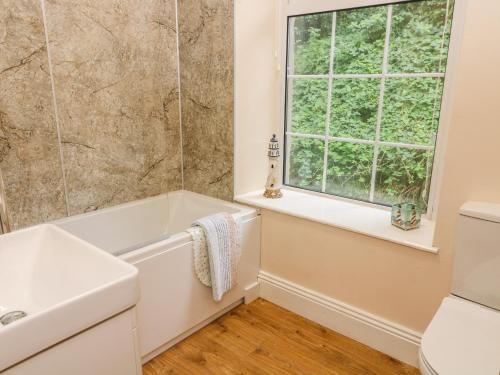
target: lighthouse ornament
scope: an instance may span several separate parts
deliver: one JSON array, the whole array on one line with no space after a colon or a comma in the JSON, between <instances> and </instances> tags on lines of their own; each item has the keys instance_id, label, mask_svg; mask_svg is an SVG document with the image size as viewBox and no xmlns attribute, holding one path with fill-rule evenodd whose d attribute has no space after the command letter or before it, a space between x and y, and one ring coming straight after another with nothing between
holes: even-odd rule
<instances>
[{"instance_id":1,"label":"lighthouse ornament","mask_svg":"<svg viewBox=\"0 0 500 375\"><path fill-rule=\"evenodd\" d=\"M279 143L277 138L274 133L269 143L268 155L269 159L269 168L267 180L265 188L264 197L274 199L283 197L282 196L280 178L279 158L280 154L279 149Z\"/></svg>"}]
</instances>

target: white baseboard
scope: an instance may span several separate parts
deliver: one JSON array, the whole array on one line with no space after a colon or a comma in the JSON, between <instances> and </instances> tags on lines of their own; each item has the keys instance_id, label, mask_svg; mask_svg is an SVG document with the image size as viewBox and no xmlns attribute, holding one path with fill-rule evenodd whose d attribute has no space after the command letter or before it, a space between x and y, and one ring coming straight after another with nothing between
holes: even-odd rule
<instances>
[{"instance_id":1,"label":"white baseboard","mask_svg":"<svg viewBox=\"0 0 500 375\"><path fill-rule=\"evenodd\" d=\"M260 286L259 282L256 282L251 285L245 288L244 301L245 304L248 304L259 298L260 294Z\"/></svg>"},{"instance_id":2,"label":"white baseboard","mask_svg":"<svg viewBox=\"0 0 500 375\"><path fill-rule=\"evenodd\" d=\"M293 312L373 348L401 361L416 367L418 366L418 352L421 338L421 334L405 327L372 314L286 280L261 270L259 277L261 298L268 300Z\"/></svg>"}]
</instances>

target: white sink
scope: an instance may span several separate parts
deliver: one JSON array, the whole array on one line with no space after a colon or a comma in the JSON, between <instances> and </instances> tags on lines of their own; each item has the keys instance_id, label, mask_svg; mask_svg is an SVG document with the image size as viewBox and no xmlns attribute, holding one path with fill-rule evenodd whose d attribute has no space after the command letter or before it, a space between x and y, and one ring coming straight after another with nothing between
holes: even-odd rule
<instances>
[{"instance_id":1,"label":"white sink","mask_svg":"<svg viewBox=\"0 0 500 375\"><path fill-rule=\"evenodd\" d=\"M0 317L9 311L18 310L25 311L28 315L7 325L0 324L0 372L24 359L135 305L139 298L137 269L55 226L46 224L0 236Z\"/></svg>"}]
</instances>

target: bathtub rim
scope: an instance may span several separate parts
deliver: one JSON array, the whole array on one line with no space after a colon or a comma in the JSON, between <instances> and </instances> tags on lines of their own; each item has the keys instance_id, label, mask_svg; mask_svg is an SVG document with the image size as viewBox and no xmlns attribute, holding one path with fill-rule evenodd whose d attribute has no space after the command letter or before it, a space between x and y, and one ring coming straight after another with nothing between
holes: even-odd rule
<instances>
[{"instance_id":1,"label":"bathtub rim","mask_svg":"<svg viewBox=\"0 0 500 375\"><path fill-rule=\"evenodd\" d=\"M185 196L220 204L224 207L229 207L238 211L231 214L234 218L242 223L252 219L258 215L258 209L223 200L186 190L182 189L121 204L71 216L66 217L56 220L50 223L58 226L67 223L78 221L79 219L102 215L107 213L140 205L144 203L167 198L169 206L170 204L170 197ZM180 231L174 233L169 237L164 239L119 255L98 246L100 249L127 262L131 263L148 258L177 247L192 241L191 235L184 230L189 228L185 228Z\"/></svg>"},{"instance_id":2,"label":"bathtub rim","mask_svg":"<svg viewBox=\"0 0 500 375\"><path fill-rule=\"evenodd\" d=\"M257 213L257 209L237 203L226 201L216 198L193 192L188 190L181 189L179 190L173 191L124 203L108 207L99 208L99 209L91 211L68 216L52 221L49 223L56 225L75 221L84 217L90 217L95 216L125 208L137 206L142 203L158 200L165 198L169 199L169 196L184 195L199 198L213 202L221 203L225 206L230 206L230 207L238 210L238 212L231 214L243 218L249 218L255 216Z\"/></svg>"}]
</instances>

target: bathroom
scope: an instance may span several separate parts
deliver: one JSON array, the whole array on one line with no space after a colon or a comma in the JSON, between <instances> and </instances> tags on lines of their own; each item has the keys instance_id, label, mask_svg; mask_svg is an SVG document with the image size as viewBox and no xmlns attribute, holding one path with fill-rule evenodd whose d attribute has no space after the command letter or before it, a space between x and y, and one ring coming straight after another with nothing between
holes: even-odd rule
<instances>
[{"instance_id":1,"label":"bathroom","mask_svg":"<svg viewBox=\"0 0 500 375\"><path fill-rule=\"evenodd\" d=\"M265 374L500 374L500 172L500 92L499 1L493 0L107 0L0 0L0 334L0 375ZM221 296L214 275L213 243L235 251L223 254L238 264ZM408 203L421 216L414 228L398 229L391 211ZM220 219L229 230L214 237L206 224ZM208 265L208 283L200 274L200 253Z\"/></svg>"}]
</instances>

